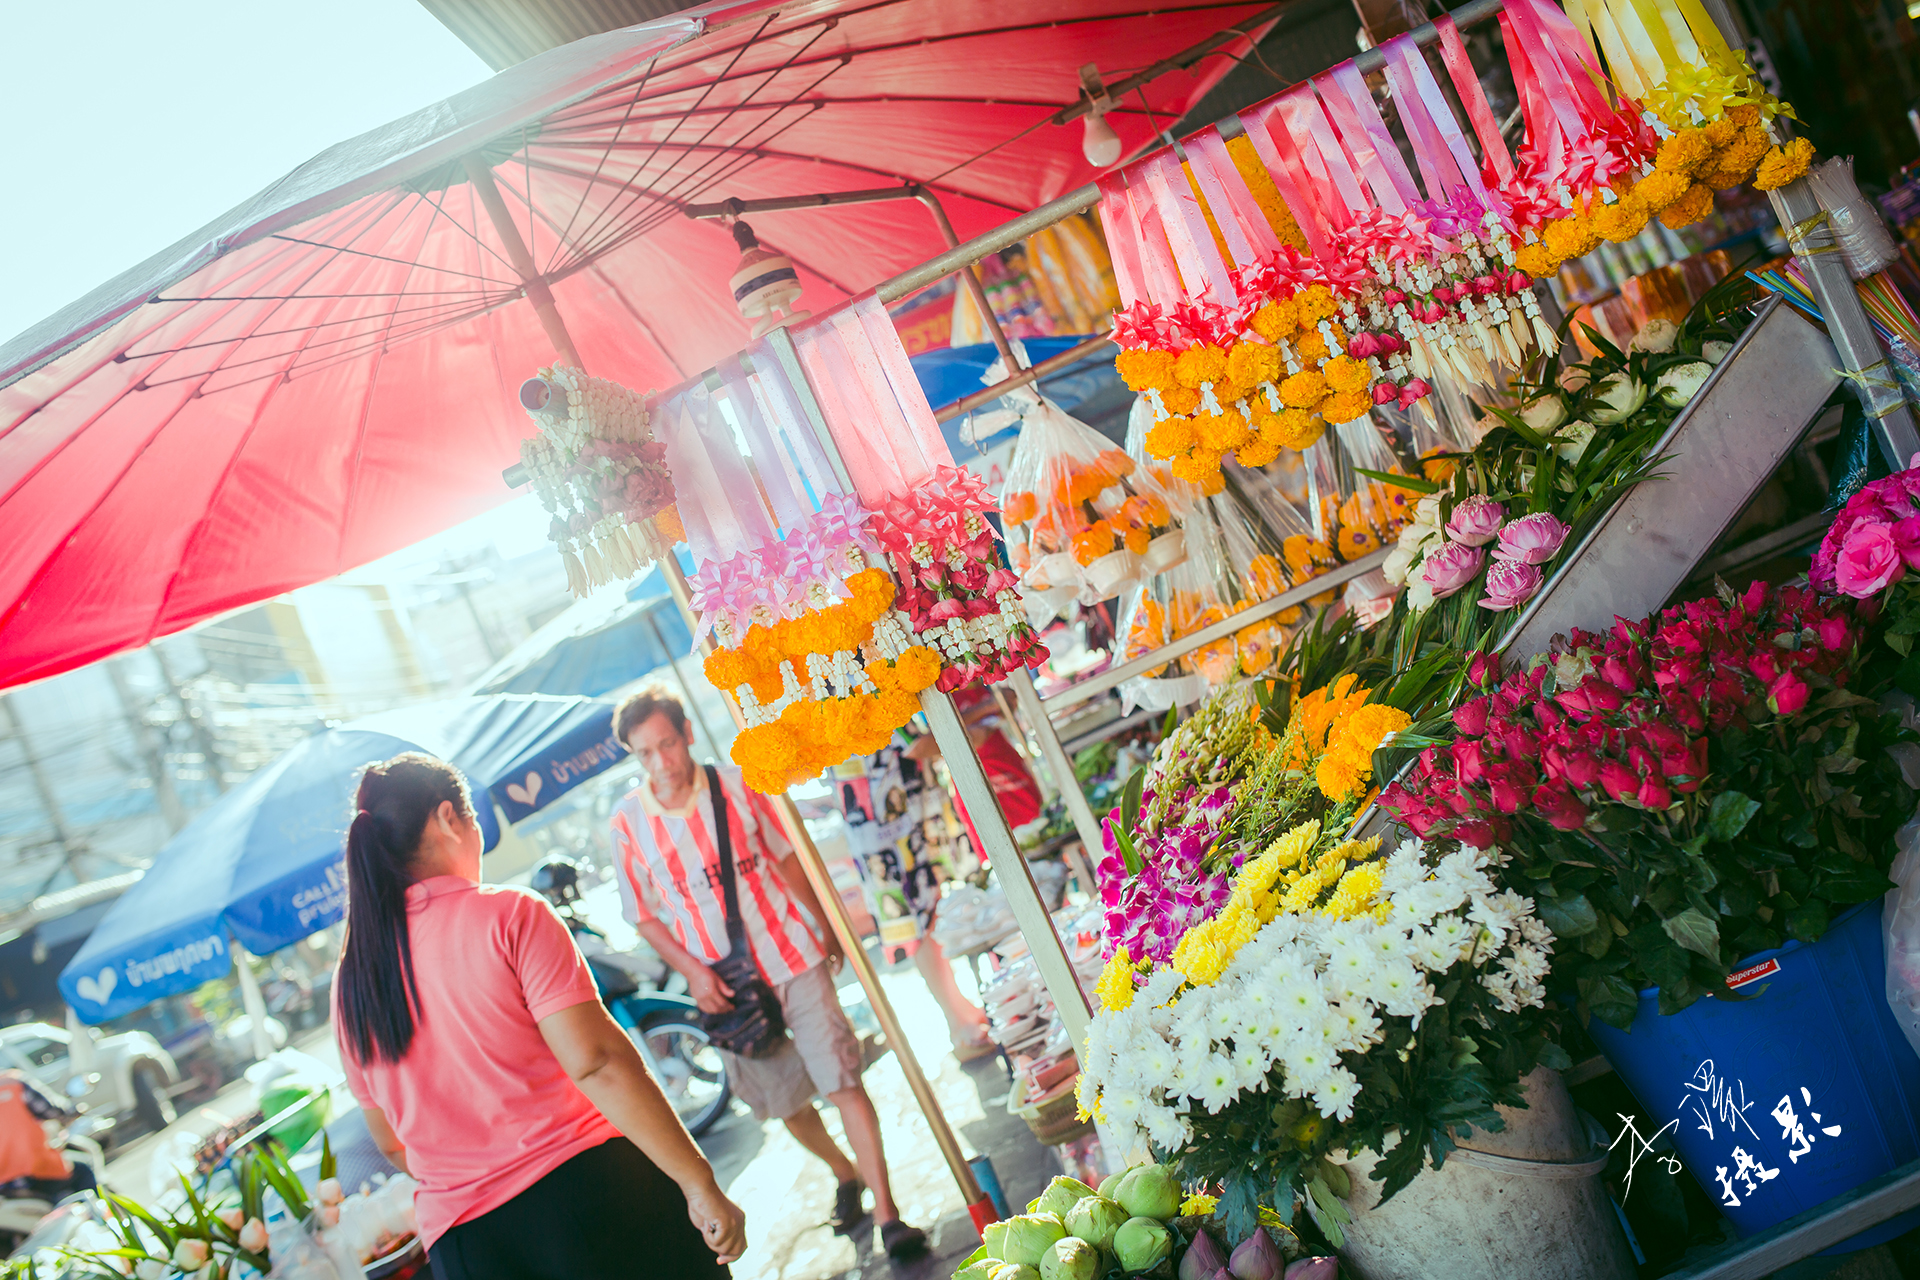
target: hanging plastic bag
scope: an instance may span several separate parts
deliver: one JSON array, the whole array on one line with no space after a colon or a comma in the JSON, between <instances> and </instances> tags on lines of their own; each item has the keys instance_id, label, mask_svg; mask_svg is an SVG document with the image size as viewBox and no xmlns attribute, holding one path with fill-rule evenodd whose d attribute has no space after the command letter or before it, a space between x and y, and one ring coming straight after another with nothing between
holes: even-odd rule
<instances>
[{"instance_id":1,"label":"hanging plastic bag","mask_svg":"<svg viewBox=\"0 0 1920 1280\"><path fill-rule=\"evenodd\" d=\"M1002 505L1011 560L1027 588L1044 595L1071 586L1083 606L1121 594L1129 587L1184 560L1185 544L1164 491L1128 454L1045 399L1026 415L1009 469Z\"/></svg>"},{"instance_id":2,"label":"hanging plastic bag","mask_svg":"<svg viewBox=\"0 0 1920 1280\"><path fill-rule=\"evenodd\" d=\"M1887 875L1896 887L1885 895L1882 922L1885 959L1885 995L1895 1020L1914 1049L1920 1052L1920 809L1896 833L1894 839L1898 853ZM1881 712L1901 715L1903 728L1920 729L1920 719L1913 696L1898 691L1883 698ZM1908 743L1890 748L1910 786L1920 786L1920 746Z\"/></svg>"}]
</instances>

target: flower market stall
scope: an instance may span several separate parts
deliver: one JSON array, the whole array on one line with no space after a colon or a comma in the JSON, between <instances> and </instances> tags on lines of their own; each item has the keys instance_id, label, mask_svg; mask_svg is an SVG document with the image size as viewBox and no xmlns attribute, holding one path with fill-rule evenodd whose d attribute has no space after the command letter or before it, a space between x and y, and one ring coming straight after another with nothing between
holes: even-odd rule
<instances>
[{"instance_id":1,"label":"flower market stall","mask_svg":"<svg viewBox=\"0 0 1920 1280\"><path fill-rule=\"evenodd\" d=\"M1908 490L1870 489L1832 534L1811 586L1732 588L1661 611L1846 380L1857 387L1878 449L1898 466L1920 449L1904 398L1885 394L1872 326L1806 202L1810 150L1703 6L1676 1L1657 39L1640 4L1472 3L811 319L790 323L706 376L645 398L545 370L524 396L544 432L525 454L574 577L621 576L684 541L697 569L677 590L743 728L736 754L752 785L773 794L925 717L1080 1059L1076 1096L1101 1129L1112 1177L1097 1188L1067 1179L984 1241L966 1276L1331 1273L1333 1251L1360 1276L1626 1276L1643 1242L1604 1175L1622 1138L1585 1120L1570 1093L1608 1063L1648 1127L1635 1141L1699 1182L1770 1268L1851 1237L1854 1248L1904 1228L1920 1134L1891 1123L1920 1092L1920 1062L1880 988L1907 981L1873 927L1913 795L1910 649ZM999 495L954 465L882 304L970 262L1060 217L1098 205L1126 306L1114 324L1121 373L1141 396L1129 449L1114 449L1039 400ZM1556 323L1537 281L1595 248L1705 217L1720 190L1749 183L1771 193L1826 330L1733 279L1621 344ZM951 694L1007 682L1098 865L1106 965L1089 993L1012 840ZM1178 678L1171 730L1107 816L1080 797L1051 716L1109 693ZM1026 672L1048 657L1034 620L1124 593L1127 620L1106 670L1042 696ZM1818 1006L1862 1084L1846 1089L1753 1030L1749 1003L1798 1016ZM1508 148L1461 33L1492 18L1519 97L1525 142ZM1673 1093L1707 1121L1705 1140L1674 1134ZM1366 76L1378 72L1393 92L1391 126Z\"/></svg>"}]
</instances>

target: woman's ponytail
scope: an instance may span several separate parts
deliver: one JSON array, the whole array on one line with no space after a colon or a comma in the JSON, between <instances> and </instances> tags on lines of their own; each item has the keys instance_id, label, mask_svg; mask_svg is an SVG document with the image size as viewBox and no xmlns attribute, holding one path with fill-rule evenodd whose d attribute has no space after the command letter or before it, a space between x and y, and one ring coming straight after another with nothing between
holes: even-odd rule
<instances>
[{"instance_id":1,"label":"woman's ponytail","mask_svg":"<svg viewBox=\"0 0 1920 1280\"><path fill-rule=\"evenodd\" d=\"M443 802L449 802L471 822L474 815L466 782L457 769L433 757L411 751L365 769L357 789L356 812L345 841L348 886L347 930L337 974L340 1014L350 1048L358 1062L401 1061L413 1041L419 1001L412 960L406 901L410 865L416 856L424 828Z\"/></svg>"}]
</instances>

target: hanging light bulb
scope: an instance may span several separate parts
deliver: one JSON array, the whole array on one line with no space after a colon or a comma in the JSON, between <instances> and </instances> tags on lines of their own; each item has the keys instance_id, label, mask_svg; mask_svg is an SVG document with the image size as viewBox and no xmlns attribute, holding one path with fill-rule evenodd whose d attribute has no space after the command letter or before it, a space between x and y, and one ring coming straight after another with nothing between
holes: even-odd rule
<instances>
[{"instance_id":1,"label":"hanging light bulb","mask_svg":"<svg viewBox=\"0 0 1920 1280\"><path fill-rule=\"evenodd\" d=\"M1112 166L1119 160L1123 149L1121 140L1104 117L1113 104L1096 64L1090 63L1079 69L1079 76L1088 111L1084 118L1083 155L1089 164L1102 169Z\"/></svg>"},{"instance_id":2,"label":"hanging light bulb","mask_svg":"<svg viewBox=\"0 0 1920 1280\"><path fill-rule=\"evenodd\" d=\"M1102 111L1091 109L1085 117L1083 137L1083 154L1089 164L1102 169L1109 167L1119 160L1122 150L1122 141L1105 119Z\"/></svg>"},{"instance_id":3,"label":"hanging light bulb","mask_svg":"<svg viewBox=\"0 0 1920 1280\"><path fill-rule=\"evenodd\" d=\"M729 220L731 231L742 256L729 283L733 298L745 318L753 322L752 336L758 338L771 329L809 316L810 312L793 307L803 290L790 259L762 246L748 224L738 218Z\"/></svg>"}]
</instances>

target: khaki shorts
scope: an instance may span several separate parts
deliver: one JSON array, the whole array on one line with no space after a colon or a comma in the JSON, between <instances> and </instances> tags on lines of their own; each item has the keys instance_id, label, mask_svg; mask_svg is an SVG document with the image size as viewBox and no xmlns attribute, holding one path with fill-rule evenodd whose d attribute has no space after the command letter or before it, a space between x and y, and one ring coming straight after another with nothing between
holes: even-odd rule
<instances>
[{"instance_id":1,"label":"khaki shorts","mask_svg":"<svg viewBox=\"0 0 1920 1280\"><path fill-rule=\"evenodd\" d=\"M722 1051L734 1095L748 1104L757 1120L784 1119L806 1108L817 1095L829 1095L859 1085L863 1050L839 1003L827 965L822 963L775 987L789 1032L778 1051L763 1058L745 1058Z\"/></svg>"}]
</instances>

